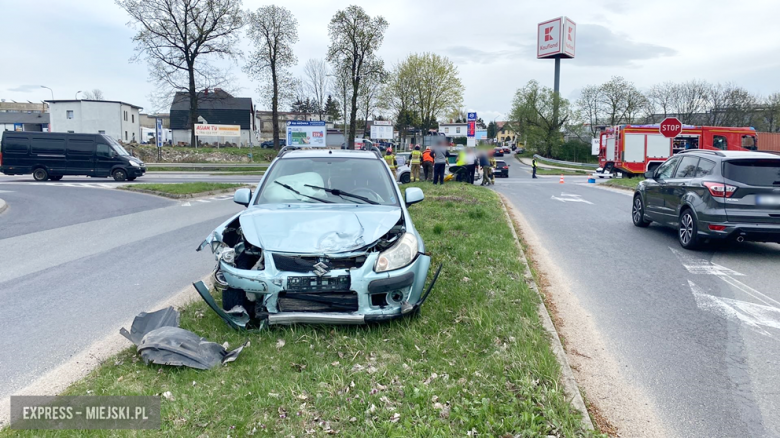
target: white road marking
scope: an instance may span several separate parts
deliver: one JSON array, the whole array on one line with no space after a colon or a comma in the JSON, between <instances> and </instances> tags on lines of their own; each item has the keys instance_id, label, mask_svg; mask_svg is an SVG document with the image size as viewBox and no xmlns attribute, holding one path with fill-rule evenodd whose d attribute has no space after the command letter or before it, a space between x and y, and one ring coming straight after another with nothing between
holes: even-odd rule
<instances>
[{"instance_id":1,"label":"white road marking","mask_svg":"<svg viewBox=\"0 0 780 438\"><path fill-rule=\"evenodd\" d=\"M181 204L181 206L186 207L192 206L190 205L192 204L188 201L189 202L185 202Z\"/></svg>"},{"instance_id":2,"label":"white road marking","mask_svg":"<svg viewBox=\"0 0 780 438\"><path fill-rule=\"evenodd\" d=\"M197 199L196 202L206 203L210 203L208 202L210 201L206 200Z\"/></svg>"},{"instance_id":3,"label":"white road marking","mask_svg":"<svg viewBox=\"0 0 780 438\"><path fill-rule=\"evenodd\" d=\"M593 206L593 203L583 199L581 199L580 195L573 194L561 193L561 197L551 196L551 199L556 200L562 202L574 202L585 203Z\"/></svg>"},{"instance_id":4,"label":"white road marking","mask_svg":"<svg viewBox=\"0 0 780 438\"><path fill-rule=\"evenodd\" d=\"M706 293L692 281L688 280L689 286L693 294L698 307L703 310L711 312L728 319L737 320L744 323L755 331L765 336L774 337L763 327L780 329L780 308L752 303L729 298L717 297Z\"/></svg>"},{"instance_id":5,"label":"white road marking","mask_svg":"<svg viewBox=\"0 0 780 438\"><path fill-rule=\"evenodd\" d=\"M680 251L670 247L669 248L677 257L689 273L698 274L725 276L744 276L744 274L739 273L730 269L696 257L683 253Z\"/></svg>"},{"instance_id":6,"label":"white road marking","mask_svg":"<svg viewBox=\"0 0 780 438\"><path fill-rule=\"evenodd\" d=\"M1 190L0 189L0 193L14 193L13 191Z\"/></svg>"}]
</instances>

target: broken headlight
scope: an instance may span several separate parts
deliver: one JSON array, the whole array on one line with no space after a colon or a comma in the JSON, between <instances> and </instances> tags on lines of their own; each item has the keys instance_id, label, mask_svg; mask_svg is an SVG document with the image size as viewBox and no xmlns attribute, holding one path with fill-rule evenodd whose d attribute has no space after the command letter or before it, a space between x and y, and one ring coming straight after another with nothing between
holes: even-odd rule
<instances>
[{"instance_id":1,"label":"broken headlight","mask_svg":"<svg viewBox=\"0 0 780 438\"><path fill-rule=\"evenodd\" d=\"M415 258L418 252L418 242L416 237L411 233L405 233L401 239L394 245L390 248L380 253L374 269L377 272L384 272L402 268L410 264Z\"/></svg>"}]
</instances>

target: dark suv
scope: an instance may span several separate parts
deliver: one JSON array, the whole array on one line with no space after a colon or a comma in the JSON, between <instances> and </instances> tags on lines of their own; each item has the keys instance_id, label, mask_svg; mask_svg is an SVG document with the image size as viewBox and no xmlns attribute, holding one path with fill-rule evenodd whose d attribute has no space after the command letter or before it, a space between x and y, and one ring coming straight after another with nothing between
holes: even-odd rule
<instances>
[{"instance_id":1,"label":"dark suv","mask_svg":"<svg viewBox=\"0 0 780 438\"><path fill-rule=\"evenodd\" d=\"M695 150L679 153L654 170L645 174L646 180L639 183L633 199L632 214L633 224L639 227L646 227L653 221L677 229L679 242L685 249L694 249L707 239L732 239L736 241L780 242L780 155L760 152L716 151Z\"/></svg>"}]
</instances>

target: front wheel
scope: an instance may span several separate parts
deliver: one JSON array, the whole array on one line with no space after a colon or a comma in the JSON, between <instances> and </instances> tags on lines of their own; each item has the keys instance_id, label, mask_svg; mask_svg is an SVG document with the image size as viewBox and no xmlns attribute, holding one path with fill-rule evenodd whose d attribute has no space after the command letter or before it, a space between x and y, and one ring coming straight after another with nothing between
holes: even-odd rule
<instances>
[{"instance_id":1,"label":"front wheel","mask_svg":"<svg viewBox=\"0 0 780 438\"><path fill-rule=\"evenodd\" d=\"M33 176L36 181L46 181L49 177L49 175L46 169L42 168L38 168L33 171Z\"/></svg>"},{"instance_id":2,"label":"front wheel","mask_svg":"<svg viewBox=\"0 0 780 438\"><path fill-rule=\"evenodd\" d=\"M635 226L643 228L649 226L651 222L645 219L644 214L644 206L642 201L641 196L637 195L634 199L632 210L632 219Z\"/></svg>"},{"instance_id":3,"label":"front wheel","mask_svg":"<svg viewBox=\"0 0 780 438\"><path fill-rule=\"evenodd\" d=\"M679 242L682 247L689 250L697 249L699 247L698 226L695 218L690 210L687 209L680 215L678 236Z\"/></svg>"},{"instance_id":4,"label":"front wheel","mask_svg":"<svg viewBox=\"0 0 780 438\"><path fill-rule=\"evenodd\" d=\"M116 169L112 174L113 178L117 181L125 181L127 178L127 172L123 169Z\"/></svg>"},{"instance_id":5,"label":"front wheel","mask_svg":"<svg viewBox=\"0 0 780 438\"><path fill-rule=\"evenodd\" d=\"M128 181L132 181L136 180L137 177L128 177L127 179Z\"/></svg>"},{"instance_id":6,"label":"front wheel","mask_svg":"<svg viewBox=\"0 0 780 438\"><path fill-rule=\"evenodd\" d=\"M49 179L52 181L58 181L62 179L64 177L60 175L61 176L49 176Z\"/></svg>"},{"instance_id":7,"label":"front wheel","mask_svg":"<svg viewBox=\"0 0 780 438\"><path fill-rule=\"evenodd\" d=\"M402 174L400 178L400 182L403 184L407 184L410 183L410 173L407 172L407 173Z\"/></svg>"}]
</instances>

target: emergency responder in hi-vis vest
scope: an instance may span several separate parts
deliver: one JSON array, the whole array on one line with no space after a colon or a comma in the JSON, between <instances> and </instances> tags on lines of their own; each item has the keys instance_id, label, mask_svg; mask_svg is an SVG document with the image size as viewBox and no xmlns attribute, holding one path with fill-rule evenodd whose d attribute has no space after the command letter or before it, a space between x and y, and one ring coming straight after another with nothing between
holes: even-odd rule
<instances>
[{"instance_id":1,"label":"emergency responder in hi-vis vest","mask_svg":"<svg viewBox=\"0 0 780 438\"><path fill-rule=\"evenodd\" d=\"M396 177L396 173L397 163L395 155L393 153L392 148L387 148L385 157L384 158L391 170L394 178Z\"/></svg>"},{"instance_id":2,"label":"emergency responder in hi-vis vest","mask_svg":"<svg viewBox=\"0 0 780 438\"><path fill-rule=\"evenodd\" d=\"M420 181L420 174L422 154L419 144L411 151L410 161L411 169L411 182Z\"/></svg>"}]
</instances>

